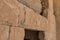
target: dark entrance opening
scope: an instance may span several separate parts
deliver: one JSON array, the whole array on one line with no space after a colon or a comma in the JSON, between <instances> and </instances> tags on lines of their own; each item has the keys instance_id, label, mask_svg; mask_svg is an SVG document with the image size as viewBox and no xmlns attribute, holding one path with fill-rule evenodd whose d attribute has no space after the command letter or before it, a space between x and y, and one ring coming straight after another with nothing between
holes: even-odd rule
<instances>
[{"instance_id":1,"label":"dark entrance opening","mask_svg":"<svg viewBox=\"0 0 60 40\"><path fill-rule=\"evenodd\" d=\"M29 39L23 39L26 40L31 40Z\"/></svg>"},{"instance_id":2,"label":"dark entrance opening","mask_svg":"<svg viewBox=\"0 0 60 40\"><path fill-rule=\"evenodd\" d=\"M31 30L25 30L25 36L24 40L44 40L44 36L45 36L43 31L39 32L41 31Z\"/></svg>"}]
</instances>

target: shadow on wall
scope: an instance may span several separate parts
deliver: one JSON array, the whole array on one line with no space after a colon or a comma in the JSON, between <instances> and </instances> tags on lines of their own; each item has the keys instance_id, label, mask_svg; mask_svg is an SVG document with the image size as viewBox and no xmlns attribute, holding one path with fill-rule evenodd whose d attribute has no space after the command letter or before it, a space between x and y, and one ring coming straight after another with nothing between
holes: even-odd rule
<instances>
[{"instance_id":1,"label":"shadow on wall","mask_svg":"<svg viewBox=\"0 0 60 40\"><path fill-rule=\"evenodd\" d=\"M31 30L25 30L25 36L24 40L44 40L44 36L45 36L43 31L39 31Z\"/></svg>"}]
</instances>

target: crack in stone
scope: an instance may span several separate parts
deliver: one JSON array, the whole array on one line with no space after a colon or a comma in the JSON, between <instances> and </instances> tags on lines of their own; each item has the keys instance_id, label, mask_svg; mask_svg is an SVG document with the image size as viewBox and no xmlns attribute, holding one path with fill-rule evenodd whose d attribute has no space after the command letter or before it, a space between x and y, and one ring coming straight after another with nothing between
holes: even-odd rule
<instances>
[{"instance_id":1,"label":"crack in stone","mask_svg":"<svg viewBox=\"0 0 60 40\"><path fill-rule=\"evenodd\" d=\"M16 26L19 26L21 24L21 25L25 23L26 15L26 11L24 6L23 10L24 8L24 18L25 19L21 20L21 23L20 20L19 19L20 15L18 15L18 25Z\"/></svg>"},{"instance_id":2,"label":"crack in stone","mask_svg":"<svg viewBox=\"0 0 60 40\"><path fill-rule=\"evenodd\" d=\"M19 25L15 26L12 25L12 23L9 23L8 21L3 21L0 23L0 25L5 25L10 27L20 27L20 25L23 25L23 24L25 21L23 23L21 23L18 21L19 23L18 23ZM20 23L20 24L19 23Z\"/></svg>"},{"instance_id":3,"label":"crack in stone","mask_svg":"<svg viewBox=\"0 0 60 40\"><path fill-rule=\"evenodd\" d=\"M12 24L7 21L3 21L3 19L0 23L0 25L5 25L9 26L9 29L8 36L7 40L10 40L10 36Z\"/></svg>"},{"instance_id":4,"label":"crack in stone","mask_svg":"<svg viewBox=\"0 0 60 40\"><path fill-rule=\"evenodd\" d=\"M13 24L8 22L9 21L3 21L3 19L0 23L1 25L5 25L9 26Z\"/></svg>"},{"instance_id":5,"label":"crack in stone","mask_svg":"<svg viewBox=\"0 0 60 40\"><path fill-rule=\"evenodd\" d=\"M10 40L10 36L11 30L11 25L9 26L9 30L8 39L6 40Z\"/></svg>"},{"instance_id":6,"label":"crack in stone","mask_svg":"<svg viewBox=\"0 0 60 40\"><path fill-rule=\"evenodd\" d=\"M24 20L23 25L25 23L26 17L26 11L24 6Z\"/></svg>"},{"instance_id":7,"label":"crack in stone","mask_svg":"<svg viewBox=\"0 0 60 40\"><path fill-rule=\"evenodd\" d=\"M18 15L18 26L20 22L19 19L20 15Z\"/></svg>"}]
</instances>

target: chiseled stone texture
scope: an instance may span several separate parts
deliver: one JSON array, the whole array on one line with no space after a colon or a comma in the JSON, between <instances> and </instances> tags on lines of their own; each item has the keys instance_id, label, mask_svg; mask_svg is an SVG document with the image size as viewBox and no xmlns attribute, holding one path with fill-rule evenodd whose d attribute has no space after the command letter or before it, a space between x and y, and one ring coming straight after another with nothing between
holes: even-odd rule
<instances>
[{"instance_id":1,"label":"chiseled stone texture","mask_svg":"<svg viewBox=\"0 0 60 40\"><path fill-rule=\"evenodd\" d=\"M9 32L9 26L4 25L0 25L0 40L8 40Z\"/></svg>"},{"instance_id":2,"label":"chiseled stone texture","mask_svg":"<svg viewBox=\"0 0 60 40\"><path fill-rule=\"evenodd\" d=\"M20 3L16 0L2 0L0 3L0 11L1 9L0 13L0 17L1 23L0 24L4 24L8 25L17 26L21 24L21 25L25 25L27 29L28 28L32 28L38 30L45 30L47 23L47 19L44 17L35 13L34 11L21 3ZM2 9L3 9L3 10L2 11Z\"/></svg>"},{"instance_id":3,"label":"chiseled stone texture","mask_svg":"<svg viewBox=\"0 0 60 40\"><path fill-rule=\"evenodd\" d=\"M25 8L26 12L25 23L24 23L27 27L27 28L39 30L42 30L46 29L47 25L47 19L42 16L37 14L34 12L32 11L34 10L29 10L29 8Z\"/></svg>"},{"instance_id":4,"label":"chiseled stone texture","mask_svg":"<svg viewBox=\"0 0 60 40\"><path fill-rule=\"evenodd\" d=\"M60 40L60 0L54 0L54 8L56 19L56 37L57 39L55 40Z\"/></svg>"},{"instance_id":5,"label":"chiseled stone texture","mask_svg":"<svg viewBox=\"0 0 60 40\"><path fill-rule=\"evenodd\" d=\"M42 7L41 0L18 0L19 2L32 9L37 13L41 13L42 9Z\"/></svg>"},{"instance_id":6,"label":"chiseled stone texture","mask_svg":"<svg viewBox=\"0 0 60 40\"><path fill-rule=\"evenodd\" d=\"M10 32L11 30L10 35L10 40L24 40L24 34L25 36L24 28L15 27L11 27L11 28Z\"/></svg>"},{"instance_id":7,"label":"chiseled stone texture","mask_svg":"<svg viewBox=\"0 0 60 40\"><path fill-rule=\"evenodd\" d=\"M49 15L48 22L48 24L47 29L45 33L46 34L45 37L46 35L46 40L56 40L56 24L55 20L56 22L55 17L54 15Z\"/></svg>"},{"instance_id":8,"label":"chiseled stone texture","mask_svg":"<svg viewBox=\"0 0 60 40\"><path fill-rule=\"evenodd\" d=\"M6 24L6 23L9 24L16 25L17 23L17 17L18 11L15 7L14 9L13 6L9 3L11 2L8 3L9 0L1 0L3 1L0 0L0 22L1 20L0 24ZM13 1L12 0L12 2L13 2ZM11 6L12 6L12 7L11 8ZM3 22L4 23L2 23L2 22Z\"/></svg>"},{"instance_id":9,"label":"chiseled stone texture","mask_svg":"<svg viewBox=\"0 0 60 40\"><path fill-rule=\"evenodd\" d=\"M55 24L54 23L55 22L55 19L54 16L51 16L50 14L53 13L52 10L53 9L52 6L51 6L52 5L52 2L51 5L49 3L50 6L48 11L49 11L49 15L48 15L49 16L47 20L46 18L40 15L38 15L36 12L33 11L32 9L17 1L17 0L0 0L0 23L1 25L5 25L11 27L11 29L9 29L11 32L9 37L10 40L23 40L24 37L24 28L26 28L26 29L34 29L34 30L39 30L40 31L42 30L42 31L45 31L45 33L47 33L47 36L46 37L48 38L46 40L55 40L55 37L54 37L55 35L54 34L55 33ZM8 33L5 34L5 35L3 35L5 38L8 38L6 37L8 35ZM33 5L33 8L36 7L33 5L33 3L35 4L33 1L31 4L28 5L31 5L32 4ZM40 7L37 6L38 8L37 9L41 10ZM31 2L31 0L27 0L27 2L29 1L29 2ZM7 31L6 32L9 31L5 28ZM36 5L38 4L39 5L39 2ZM0 32L1 34L3 34ZM53 26L53 29L52 26ZM50 0L49 1L50 2ZM53 1L51 0L51 1ZM23 25L21 26L21 25ZM5 31L3 33L4 33ZM51 8L50 8L51 7ZM40 11L39 11L40 12ZM53 20L54 19L54 20ZM49 23L48 23L49 22ZM1 26L0 26L1 27ZM50 27L51 26L51 27ZM6 36L5 35L6 35ZM2 40L2 39L1 40Z\"/></svg>"},{"instance_id":10,"label":"chiseled stone texture","mask_svg":"<svg viewBox=\"0 0 60 40\"><path fill-rule=\"evenodd\" d=\"M49 40L56 40L56 21L55 23L56 19L55 21L55 15L52 13L54 13L53 4L53 0L49 0L49 4L48 15L48 23L47 30L47 34L46 39ZM45 31L45 33L46 33L46 32Z\"/></svg>"}]
</instances>

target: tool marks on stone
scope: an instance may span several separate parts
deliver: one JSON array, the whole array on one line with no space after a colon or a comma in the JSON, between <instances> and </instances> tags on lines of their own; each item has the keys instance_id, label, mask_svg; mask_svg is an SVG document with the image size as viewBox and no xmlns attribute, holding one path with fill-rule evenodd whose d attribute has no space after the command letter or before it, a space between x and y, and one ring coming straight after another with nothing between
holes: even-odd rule
<instances>
[{"instance_id":1,"label":"tool marks on stone","mask_svg":"<svg viewBox=\"0 0 60 40\"><path fill-rule=\"evenodd\" d=\"M42 10L41 11L42 7L41 2L40 0L35 1L37 0L16 0L21 3L22 3L22 4L27 6L27 7L31 9L37 13L39 13L40 14Z\"/></svg>"}]
</instances>

